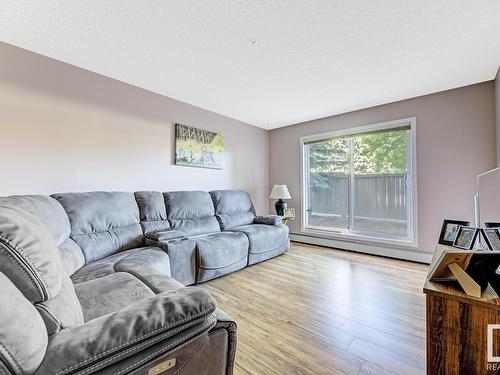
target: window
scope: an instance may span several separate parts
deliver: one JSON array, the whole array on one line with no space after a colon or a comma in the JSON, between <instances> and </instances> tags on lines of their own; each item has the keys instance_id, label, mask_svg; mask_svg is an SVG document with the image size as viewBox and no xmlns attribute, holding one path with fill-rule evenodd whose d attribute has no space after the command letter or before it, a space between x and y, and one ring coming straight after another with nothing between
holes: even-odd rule
<instances>
[{"instance_id":1,"label":"window","mask_svg":"<svg viewBox=\"0 0 500 375\"><path fill-rule=\"evenodd\" d=\"M320 135L301 138L303 157L303 230L327 231L333 234L338 233L345 235L368 237L381 240L394 240L415 243L415 205L413 200L415 179L415 159L413 147L415 119L406 119Z\"/></svg>"}]
</instances>

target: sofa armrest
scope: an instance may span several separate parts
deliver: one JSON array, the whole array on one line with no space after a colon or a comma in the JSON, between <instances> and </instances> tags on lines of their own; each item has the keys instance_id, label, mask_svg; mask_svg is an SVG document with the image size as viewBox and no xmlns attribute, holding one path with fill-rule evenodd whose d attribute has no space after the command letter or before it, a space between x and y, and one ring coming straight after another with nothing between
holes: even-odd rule
<instances>
[{"instance_id":1,"label":"sofa armrest","mask_svg":"<svg viewBox=\"0 0 500 375\"><path fill-rule=\"evenodd\" d=\"M145 299L113 313L89 321L82 325L66 328L51 336L45 357L36 374L89 374L134 357L134 363L130 371L150 360L150 356L141 357L141 353L154 345L157 356L216 326L217 318L215 314L216 302L208 292L199 288L189 287L159 294Z\"/></svg>"},{"instance_id":2,"label":"sofa armrest","mask_svg":"<svg viewBox=\"0 0 500 375\"><path fill-rule=\"evenodd\" d=\"M255 216L253 222L255 224L278 225L284 224L283 223L283 216L275 215L263 215L261 216Z\"/></svg>"},{"instance_id":3,"label":"sofa armrest","mask_svg":"<svg viewBox=\"0 0 500 375\"><path fill-rule=\"evenodd\" d=\"M161 242L164 242L172 240L181 239L186 237L186 233L182 231L174 229L170 229L162 231L149 233L148 233L144 236L148 239Z\"/></svg>"},{"instance_id":4,"label":"sofa armrest","mask_svg":"<svg viewBox=\"0 0 500 375\"><path fill-rule=\"evenodd\" d=\"M185 285L191 285L196 283L196 243L193 239L185 238L177 240L158 241L147 238L145 240L146 246L153 246L161 248L169 255L171 272L171 277Z\"/></svg>"}]
</instances>

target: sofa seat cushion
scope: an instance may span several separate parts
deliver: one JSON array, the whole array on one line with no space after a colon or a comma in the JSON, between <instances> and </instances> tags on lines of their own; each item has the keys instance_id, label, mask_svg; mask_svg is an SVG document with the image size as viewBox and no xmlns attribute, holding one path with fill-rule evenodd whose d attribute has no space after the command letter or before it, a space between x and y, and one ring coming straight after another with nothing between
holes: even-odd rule
<instances>
[{"instance_id":1,"label":"sofa seat cushion","mask_svg":"<svg viewBox=\"0 0 500 375\"><path fill-rule=\"evenodd\" d=\"M87 281L83 283L75 285L75 289L83 311L84 320L88 321L110 313L115 312L129 305L142 300L155 294L149 287L140 280L128 273L122 272L118 272L96 279Z\"/></svg>"},{"instance_id":2,"label":"sofa seat cushion","mask_svg":"<svg viewBox=\"0 0 500 375\"><path fill-rule=\"evenodd\" d=\"M197 282L203 282L235 271L245 267L247 263L249 241L245 234L236 232L223 232L197 237L193 237L197 247L197 261L198 267L197 278Z\"/></svg>"},{"instance_id":3,"label":"sofa seat cushion","mask_svg":"<svg viewBox=\"0 0 500 375\"><path fill-rule=\"evenodd\" d=\"M268 253L273 255L268 257L262 256L258 257L262 260L269 259L269 258L280 254L284 252L288 249L289 239L289 228L285 225L278 225L253 224L232 228L231 230L243 233L249 238L249 258L256 258L251 256L254 255ZM249 264L257 263L249 259Z\"/></svg>"},{"instance_id":4,"label":"sofa seat cushion","mask_svg":"<svg viewBox=\"0 0 500 375\"><path fill-rule=\"evenodd\" d=\"M112 255L91 263L83 267L76 272L70 277L74 284L76 284L95 279L109 275L115 273L115 264L126 258L131 255L140 252L141 248L137 248L129 250L120 252Z\"/></svg>"},{"instance_id":5,"label":"sofa seat cushion","mask_svg":"<svg viewBox=\"0 0 500 375\"><path fill-rule=\"evenodd\" d=\"M72 280L75 285L76 292L81 304L85 321L116 311L123 307L152 295L181 288L184 286L170 277L170 264L168 255L161 249L156 247L143 247L122 252L102 259L85 266L72 276Z\"/></svg>"}]
</instances>

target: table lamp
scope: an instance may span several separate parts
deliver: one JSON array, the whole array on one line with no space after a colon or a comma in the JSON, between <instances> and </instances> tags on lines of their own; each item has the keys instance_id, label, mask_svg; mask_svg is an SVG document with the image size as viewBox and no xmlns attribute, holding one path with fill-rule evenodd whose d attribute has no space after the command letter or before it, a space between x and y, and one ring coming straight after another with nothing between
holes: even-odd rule
<instances>
[{"instance_id":1,"label":"table lamp","mask_svg":"<svg viewBox=\"0 0 500 375\"><path fill-rule=\"evenodd\" d=\"M271 199L277 199L279 200L275 203L275 207L277 215L283 216L284 213L284 209L287 208L287 203L282 200L285 199L291 199L291 198L290 194L286 185L274 185L272 189L271 193L269 197Z\"/></svg>"}]
</instances>

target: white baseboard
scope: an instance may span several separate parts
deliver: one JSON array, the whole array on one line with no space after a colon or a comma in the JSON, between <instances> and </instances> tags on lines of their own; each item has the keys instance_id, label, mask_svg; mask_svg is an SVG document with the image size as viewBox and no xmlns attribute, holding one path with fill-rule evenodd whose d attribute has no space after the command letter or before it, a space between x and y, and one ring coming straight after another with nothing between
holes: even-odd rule
<instances>
[{"instance_id":1,"label":"white baseboard","mask_svg":"<svg viewBox=\"0 0 500 375\"><path fill-rule=\"evenodd\" d=\"M391 247L387 247L383 245L363 244L320 237L310 235L294 234L290 234L291 241L334 248L338 249L347 250L381 256L430 264L433 254L429 252L407 249L402 249Z\"/></svg>"}]
</instances>

